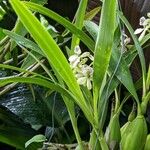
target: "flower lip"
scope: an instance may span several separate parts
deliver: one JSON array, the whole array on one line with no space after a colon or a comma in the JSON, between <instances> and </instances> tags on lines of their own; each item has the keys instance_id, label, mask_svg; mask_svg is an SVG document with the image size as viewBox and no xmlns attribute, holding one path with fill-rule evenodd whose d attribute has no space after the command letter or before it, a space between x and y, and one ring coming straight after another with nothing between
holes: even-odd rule
<instances>
[{"instance_id":1,"label":"flower lip","mask_svg":"<svg viewBox=\"0 0 150 150\"><path fill-rule=\"evenodd\" d=\"M75 74L75 76L79 85L83 85L83 86L87 87L88 90L91 90L92 89L92 85L91 81L92 83L93 72L93 68L91 67L93 64L94 57L89 53L91 52L87 52L81 53L81 50L79 46L76 46L74 50L74 54L69 57L69 61L74 74ZM86 65L87 61L89 64L89 60L93 61L88 65L87 63Z\"/></svg>"}]
</instances>

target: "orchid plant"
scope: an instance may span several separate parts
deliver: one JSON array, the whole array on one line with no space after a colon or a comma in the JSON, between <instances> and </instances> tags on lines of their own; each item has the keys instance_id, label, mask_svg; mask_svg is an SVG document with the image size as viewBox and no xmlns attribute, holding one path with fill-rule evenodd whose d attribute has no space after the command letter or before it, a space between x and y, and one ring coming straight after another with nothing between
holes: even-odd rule
<instances>
[{"instance_id":1,"label":"orchid plant","mask_svg":"<svg viewBox=\"0 0 150 150\"><path fill-rule=\"evenodd\" d=\"M15 70L22 73L12 76L0 78L0 87L4 86L10 83L23 83L36 84L60 93L68 111L72 124L73 129L78 143L77 149L84 150L86 147L80 136L75 109L75 104L79 107L90 124L91 128L90 138L88 142L88 149L97 150L121 149L126 150L127 146L130 145L135 149L140 150L138 144L140 144L142 149L146 145L147 129L146 121L144 116L150 96L150 68L147 72L143 51L141 46L148 41L150 37L147 31L149 32L150 24L150 16L148 12L148 19L141 18L140 23L143 27L134 31L128 21L119 10L117 0L103 0L99 27L87 31L92 35L93 30L98 31L93 39L82 30L84 23L84 18L88 0L80 0L79 6L74 24L52 11L41 5L31 2L16 0L9 0L10 3L18 17L18 22L12 31L3 30L4 32L11 40L11 48L12 52L17 45L31 57L33 57L35 61L32 65L27 67L21 66L21 68L3 64L0 64L0 67ZM70 50L68 55L65 55L50 33L48 31L51 27L44 18L44 15L54 20L65 27L67 31L72 32L72 38ZM122 129L120 128L119 116L122 111L123 105L132 96L137 107L137 116L131 117L125 126L130 126L127 130ZM142 86L140 83L140 88L143 87L143 94L140 99L137 93L138 88L134 85L129 67L134 59L137 55L139 56L142 68ZM112 108L110 119L105 131L104 125L107 117L109 100L113 93L115 98ZM42 68L47 75L39 74L32 69L36 63L42 67ZM128 91L122 101L121 99L119 85L123 85ZM86 45L88 51L84 52L80 46L80 40ZM122 24L124 24L130 32L131 38L126 35ZM24 37L28 32L33 39L32 41ZM137 143L133 142L142 135L143 140ZM18 35L21 32L19 26L23 26L25 33ZM40 20L34 15L36 12L40 13ZM128 46L132 37L134 44L129 47ZM47 61L50 66L44 65L43 60ZM135 34L139 34L140 32L141 34L138 40ZM135 106L130 116L135 113ZM132 143L132 136L134 133L134 139ZM137 133L135 137L134 130ZM144 42L140 42L142 38Z\"/></svg>"}]
</instances>

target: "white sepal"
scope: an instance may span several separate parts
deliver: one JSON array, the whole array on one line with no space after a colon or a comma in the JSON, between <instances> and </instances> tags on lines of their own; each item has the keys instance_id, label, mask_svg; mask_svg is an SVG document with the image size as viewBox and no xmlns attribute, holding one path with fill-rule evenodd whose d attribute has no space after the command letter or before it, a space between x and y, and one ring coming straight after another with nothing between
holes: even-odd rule
<instances>
[{"instance_id":1,"label":"white sepal","mask_svg":"<svg viewBox=\"0 0 150 150\"><path fill-rule=\"evenodd\" d=\"M139 28L135 30L134 34L140 34L144 29L143 28Z\"/></svg>"}]
</instances>

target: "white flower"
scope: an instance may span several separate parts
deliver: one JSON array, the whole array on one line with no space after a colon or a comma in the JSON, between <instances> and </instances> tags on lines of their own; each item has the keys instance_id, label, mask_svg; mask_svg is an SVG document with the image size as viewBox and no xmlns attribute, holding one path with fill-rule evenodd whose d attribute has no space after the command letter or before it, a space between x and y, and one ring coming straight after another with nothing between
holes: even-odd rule
<instances>
[{"instance_id":1,"label":"white flower","mask_svg":"<svg viewBox=\"0 0 150 150\"><path fill-rule=\"evenodd\" d=\"M124 39L124 44L127 45L131 42L131 39L128 37Z\"/></svg>"},{"instance_id":2,"label":"white flower","mask_svg":"<svg viewBox=\"0 0 150 150\"><path fill-rule=\"evenodd\" d=\"M93 68L91 67L93 63L94 57L88 52L81 53L81 50L79 46L76 46L74 50L74 52L75 54L70 56L69 59L70 64L74 74L75 74L75 76L79 85L81 85L86 86L90 91L92 88L92 80L93 72ZM92 61L89 65L85 64L90 61L88 60Z\"/></svg>"},{"instance_id":3,"label":"white flower","mask_svg":"<svg viewBox=\"0 0 150 150\"><path fill-rule=\"evenodd\" d=\"M70 56L69 59L71 67L74 68L77 66L80 61L80 57L79 56L75 54L75 55Z\"/></svg>"},{"instance_id":4,"label":"white flower","mask_svg":"<svg viewBox=\"0 0 150 150\"><path fill-rule=\"evenodd\" d=\"M145 17L141 17L140 20L139 24L141 25L139 26L144 26L135 30L134 34L140 34L141 32L141 35L139 37L139 41L141 41L145 35L148 30L150 33L150 13L147 13L147 18L148 16L147 20Z\"/></svg>"},{"instance_id":5,"label":"white flower","mask_svg":"<svg viewBox=\"0 0 150 150\"><path fill-rule=\"evenodd\" d=\"M73 68L77 67L78 63L79 65L80 59L81 50L79 46L76 46L74 50L74 52L75 54L70 56L69 59L69 63L70 61L71 68Z\"/></svg>"},{"instance_id":6,"label":"white flower","mask_svg":"<svg viewBox=\"0 0 150 150\"><path fill-rule=\"evenodd\" d=\"M123 41L125 46L131 42L131 39L123 32L124 41Z\"/></svg>"},{"instance_id":7,"label":"white flower","mask_svg":"<svg viewBox=\"0 0 150 150\"><path fill-rule=\"evenodd\" d=\"M85 85L86 83L87 78L85 77L81 77L77 79L78 84L81 85Z\"/></svg>"},{"instance_id":8,"label":"white flower","mask_svg":"<svg viewBox=\"0 0 150 150\"><path fill-rule=\"evenodd\" d=\"M82 72L84 76L91 77L91 76L93 73L93 68L87 65L83 65L81 69Z\"/></svg>"},{"instance_id":9,"label":"white flower","mask_svg":"<svg viewBox=\"0 0 150 150\"><path fill-rule=\"evenodd\" d=\"M141 17L140 20L139 24L140 26L144 26L144 23L146 19L145 17Z\"/></svg>"},{"instance_id":10,"label":"white flower","mask_svg":"<svg viewBox=\"0 0 150 150\"><path fill-rule=\"evenodd\" d=\"M123 53L127 51L127 47L128 45L131 41L131 40L124 32L123 30L121 38L121 44L120 42L122 49Z\"/></svg>"},{"instance_id":11,"label":"white flower","mask_svg":"<svg viewBox=\"0 0 150 150\"><path fill-rule=\"evenodd\" d=\"M92 88L92 82L91 84L92 80L93 72L93 68L87 65L83 65L79 73L76 74L78 84L85 86L87 86L87 87L90 91Z\"/></svg>"},{"instance_id":12,"label":"white flower","mask_svg":"<svg viewBox=\"0 0 150 150\"><path fill-rule=\"evenodd\" d=\"M69 59L69 63L70 61L71 68L74 68L78 66L79 65L85 64L88 60L88 58L93 59L95 59L91 57L93 57L89 52L85 52L82 54L81 55L81 50L79 46L76 46L74 50L74 52L75 54L70 56Z\"/></svg>"}]
</instances>

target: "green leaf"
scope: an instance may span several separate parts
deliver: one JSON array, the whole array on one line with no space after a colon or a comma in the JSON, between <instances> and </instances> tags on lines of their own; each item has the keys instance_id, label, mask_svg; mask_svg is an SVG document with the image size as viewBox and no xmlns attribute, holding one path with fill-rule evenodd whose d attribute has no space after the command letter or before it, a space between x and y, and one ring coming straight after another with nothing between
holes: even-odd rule
<instances>
[{"instance_id":1,"label":"green leaf","mask_svg":"<svg viewBox=\"0 0 150 150\"><path fill-rule=\"evenodd\" d=\"M92 20L99 11L100 11L101 7L97 7L91 10L92 11L87 12L85 16L85 20Z\"/></svg>"},{"instance_id":2,"label":"green leaf","mask_svg":"<svg viewBox=\"0 0 150 150\"><path fill-rule=\"evenodd\" d=\"M20 128L17 128L17 126L15 127L4 127L0 126L0 142L2 142L10 145L16 148L24 150L22 149L25 149L25 145L24 147L25 142L33 136L33 134L30 134L28 131L29 129L24 130ZM31 148L33 149L31 150L37 150L35 149Z\"/></svg>"},{"instance_id":3,"label":"green leaf","mask_svg":"<svg viewBox=\"0 0 150 150\"><path fill-rule=\"evenodd\" d=\"M48 3L46 2L49 0L29 0L32 2L43 5Z\"/></svg>"},{"instance_id":4,"label":"green leaf","mask_svg":"<svg viewBox=\"0 0 150 150\"><path fill-rule=\"evenodd\" d=\"M19 19L17 19L15 26L13 29L13 33L14 31L15 33L20 35L21 36L25 36L27 33L27 31ZM12 40L10 47L11 52L17 45L14 40L13 42ZM8 30L3 30L3 31L6 35L8 33L4 32Z\"/></svg>"},{"instance_id":5,"label":"green leaf","mask_svg":"<svg viewBox=\"0 0 150 150\"><path fill-rule=\"evenodd\" d=\"M45 55L41 49L40 50L39 46L32 41L22 36L11 31L5 30L2 31L7 35L18 44L30 49L31 49L36 52L45 57Z\"/></svg>"},{"instance_id":6,"label":"green leaf","mask_svg":"<svg viewBox=\"0 0 150 150\"><path fill-rule=\"evenodd\" d=\"M46 139L47 138L43 135L39 134L40 135L36 135L29 140L25 143L25 148L26 148L31 144L35 142L40 143L40 142L44 142Z\"/></svg>"},{"instance_id":7,"label":"green leaf","mask_svg":"<svg viewBox=\"0 0 150 150\"><path fill-rule=\"evenodd\" d=\"M138 99L138 96L137 96L135 88L133 82L131 74L127 64L124 59L123 57L120 63L120 66L122 67L118 67L118 68L115 75L117 76L118 80L122 81L121 82L128 90L133 96L135 99ZM112 54L112 56L113 54L112 59L110 62L111 66L110 64L109 71L112 72L113 72L114 68L115 70L116 65L117 64L113 62L117 62L117 61L119 58L120 57L116 55L118 55L116 52ZM111 61L113 60L115 60L115 61Z\"/></svg>"},{"instance_id":8,"label":"green leaf","mask_svg":"<svg viewBox=\"0 0 150 150\"><path fill-rule=\"evenodd\" d=\"M89 121L92 120L92 114L88 109L87 105L85 101L79 86L77 82L69 64L67 60L58 46L54 40L48 32L40 23L36 17L31 13L24 4L18 0L10 0L10 2L17 14L20 19L26 28L30 33L39 46L40 47L47 58L49 62L55 70L59 76L63 79L69 88L71 92L75 95L76 99L75 99L77 104L78 104L85 114Z\"/></svg>"},{"instance_id":9,"label":"green leaf","mask_svg":"<svg viewBox=\"0 0 150 150\"><path fill-rule=\"evenodd\" d=\"M20 36L25 36L27 33L27 31L19 19L18 18L15 24L15 28L14 26L13 31L17 34L22 35ZM47 0L29 0L32 2L43 5L47 3ZM16 47L16 43L14 41L12 42L11 43L10 49L12 50Z\"/></svg>"},{"instance_id":10,"label":"green leaf","mask_svg":"<svg viewBox=\"0 0 150 150\"><path fill-rule=\"evenodd\" d=\"M131 74L130 73L128 65L124 59L122 51L122 49L118 48L118 46L120 43L120 37L121 35L118 27L114 35L114 41L113 45L111 58L110 60L110 64L108 69L109 79L103 90L100 98L98 107L99 107L100 123L102 127L103 127L106 117L107 113L108 103L109 97L115 89L119 84L121 82L127 89L137 101L138 99L135 88L133 83Z\"/></svg>"},{"instance_id":11,"label":"green leaf","mask_svg":"<svg viewBox=\"0 0 150 150\"><path fill-rule=\"evenodd\" d=\"M87 6L88 0L80 0L79 6L76 14L75 26L79 29L82 30L83 25L84 21L85 14ZM71 52L73 55L74 51L75 46L79 45L80 41L80 37L79 39L74 33L72 37L71 48Z\"/></svg>"},{"instance_id":12,"label":"green leaf","mask_svg":"<svg viewBox=\"0 0 150 150\"><path fill-rule=\"evenodd\" d=\"M2 31L7 35L14 41L15 41L15 43L11 42L14 44L15 47L17 42L17 44L30 49L32 50L31 53L39 60L43 57L45 57L44 53L42 51L37 44L36 44L30 40L25 38L24 37L17 34L11 31L6 30ZM25 59L21 67L24 69L26 69L35 63L37 62L35 61L37 60L33 59L33 57L28 54L28 55Z\"/></svg>"},{"instance_id":13,"label":"green leaf","mask_svg":"<svg viewBox=\"0 0 150 150\"><path fill-rule=\"evenodd\" d=\"M26 6L30 8L31 10L36 11L44 15L45 15L54 20L65 27L67 29L72 33L76 35L85 45L87 45L88 48L92 51L94 51L94 45L95 45L93 41L93 39L92 41L90 37L89 39L89 36L79 29L67 20L56 13L42 6L29 2L24 2Z\"/></svg>"},{"instance_id":14,"label":"green leaf","mask_svg":"<svg viewBox=\"0 0 150 150\"><path fill-rule=\"evenodd\" d=\"M3 34L3 30L4 29L0 28L0 40L2 40L5 36L5 34Z\"/></svg>"},{"instance_id":15,"label":"green leaf","mask_svg":"<svg viewBox=\"0 0 150 150\"><path fill-rule=\"evenodd\" d=\"M5 35L6 34L12 39L20 46L20 45L27 48L31 49L32 51L30 52L26 50L26 51L28 54L28 55L25 59L21 67L24 69L26 69L32 65L37 62L42 66L50 77L52 77L52 75L45 69L46 67L39 61L42 57L46 57L45 56L43 52L39 47L39 46L30 40L27 39L22 36L19 35L13 32L6 30L4 30Z\"/></svg>"},{"instance_id":16,"label":"green leaf","mask_svg":"<svg viewBox=\"0 0 150 150\"><path fill-rule=\"evenodd\" d=\"M94 71L93 78L94 90L100 91L99 90L101 85L109 64L111 53L112 46L113 42L113 38L115 29L116 9L116 0L114 0L110 2L110 0L105 0L103 3L101 18L100 23L98 37L96 43L95 51L94 56Z\"/></svg>"},{"instance_id":17,"label":"green leaf","mask_svg":"<svg viewBox=\"0 0 150 150\"><path fill-rule=\"evenodd\" d=\"M25 58L23 63L21 67L21 68L26 69L28 68L37 62L29 53L26 58ZM40 55L37 53L33 51L30 51L31 54L37 58L35 59L41 60L42 56L43 55Z\"/></svg>"},{"instance_id":18,"label":"green leaf","mask_svg":"<svg viewBox=\"0 0 150 150\"><path fill-rule=\"evenodd\" d=\"M1 87L7 84L15 82L26 83L36 84L47 88L51 89L60 93L66 96L67 97L72 98L70 99L74 99L74 97L70 92L63 88L58 84L55 84L51 82L40 78L34 77L17 77L14 76L10 77L6 77L0 78L0 87Z\"/></svg>"},{"instance_id":19,"label":"green leaf","mask_svg":"<svg viewBox=\"0 0 150 150\"><path fill-rule=\"evenodd\" d=\"M120 18L127 28L130 33L133 40L135 44L136 49L139 57L142 69L143 86L143 96L145 96L146 92L146 65L144 56L143 51L137 38L135 34L134 35L134 31L132 27L128 21L121 12L118 11L118 14Z\"/></svg>"},{"instance_id":20,"label":"green leaf","mask_svg":"<svg viewBox=\"0 0 150 150\"><path fill-rule=\"evenodd\" d=\"M0 68L4 68L17 71L20 72L26 73L37 76L38 77L49 80L49 78L43 76L34 72L29 71L21 68L15 67L10 65L0 64Z\"/></svg>"},{"instance_id":21,"label":"green leaf","mask_svg":"<svg viewBox=\"0 0 150 150\"><path fill-rule=\"evenodd\" d=\"M98 32L99 31L98 26L98 25L91 21L86 21L85 20L84 25L86 29L92 37L94 40L95 41L96 41Z\"/></svg>"},{"instance_id":22,"label":"green leaf","mask_svg":"<svg viewBox=\"0 0 150 150\"><path fill-rule=\"evenodd\" d=\"M146 85L147 93L149 89L150 91L150 64L149 66L147 74Z\"/></svg>"},{"instance_id":23,"label":"green leaf","mask_svg":"<svg viewBox=\"0 0 150 150\"><path fill-rule=\"evenodd\" d=\"M58 74L62 77L72 92L75 93L78 97L81 96L82 98L82 94L71 69L65 57L62 52L58 46L47 31L46 30L28 9L18 0L12 0L10 1L13 7L20 18L24 25L31 34L40 47L50 63L56 70Z\"/></svg>"},{"instance_id":24,"label":"green leaf","mask_svg":"<svg viewBox=\"0 0 150 150\"><path fill-rule=\"evenodd\" d=\"M97 39L96 44L94 56L94 62L93 69L94 67L93 79L94 105L94 111L97 112L97 104L99 92L100 88L102 88L104 79L108 68L111 55L113 40L115 30L116 26L115 27L116 21L116 9L117 1L115 0L105 0L103 3L101 15L99 30ZM96 116L99 114L95 115Z\"/></svg>"}]
</instances>

